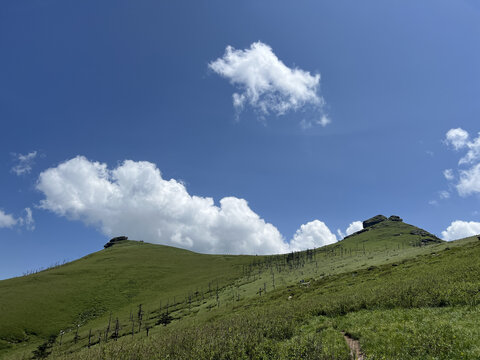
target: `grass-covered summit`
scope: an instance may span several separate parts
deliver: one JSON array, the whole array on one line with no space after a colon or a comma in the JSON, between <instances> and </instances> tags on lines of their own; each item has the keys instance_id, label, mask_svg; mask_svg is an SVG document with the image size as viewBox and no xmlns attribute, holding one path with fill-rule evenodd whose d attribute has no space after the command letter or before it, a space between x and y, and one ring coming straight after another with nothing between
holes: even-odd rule
<instances>
[{"instance_id":1,"label":"grass-covered summit","mask_svg":"<svg viewBox=\"0 0 480 360\"><path fill-rule=\"evenodd\" d=\"M378 249L383 246L388 248L396 245L404 247L413 246L420 246L435 243L441 243L443 240L425 230L409 224L405 223L399 216L393 215L388 218L383 215L378 215L363 221L363 229L344 238L339 244L348 245L364 245L369 249Z\"/></svg>"}]
</instances>

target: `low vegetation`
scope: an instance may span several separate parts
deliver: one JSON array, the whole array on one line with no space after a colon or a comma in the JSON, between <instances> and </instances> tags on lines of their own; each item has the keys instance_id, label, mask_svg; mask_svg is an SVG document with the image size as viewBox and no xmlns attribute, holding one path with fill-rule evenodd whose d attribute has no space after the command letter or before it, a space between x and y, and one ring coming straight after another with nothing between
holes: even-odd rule
<instances>
[{"instance_id":1,"label":"low vegetation","mask_svg":"<svg viewBox=\"0 0 480 360\"><path fill-rule=\"evenodd\" d=\"M449 243L439 242L421 243L422 234L403 222L386 221L367 231L330 246L300 253L265 257L210 257L171 248L132 242L125 242L73 263L32 276L39 276L81 265L90 269L89 261L103 269L101 263L117 264L121 257L150 268L139 257L145 249L163 254L166 278L175 276L185 282L165 291L165 283L154 285L136 275L135 295L112 306L105 299L102 312L86 314L80 323L57 316L52 322L38 328L43 331L33 336L26 333L23 323L9 316L9 327L31 339L14 344L15 337L4 337L10 330L1 323L3 353L6 358L19 359L41 358L62 359L336 359L353 359L344 336L359 342L365 359L480 359L480 345L475 341L480 332L480 241L475 237ZM172 269L177 265L168 260L177 255L182 267L193 266L194 270L174 275ZM78 308L69 312L70 319L78 318ZM123 280L129 270L126 266L124 272L116 275ZM207 261L196 268L192 261ZM79 302L70 297L69 306ZM29 277L8 281L26 281ZM216 265L205 265L213 260Z\"/></svg>"}]
</instances>

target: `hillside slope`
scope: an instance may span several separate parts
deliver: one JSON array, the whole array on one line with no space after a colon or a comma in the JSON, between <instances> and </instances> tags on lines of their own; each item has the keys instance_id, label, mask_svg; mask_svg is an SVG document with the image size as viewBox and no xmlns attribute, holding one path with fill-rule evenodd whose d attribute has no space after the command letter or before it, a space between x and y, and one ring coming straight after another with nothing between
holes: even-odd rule
<instances>
[{"instance_id":1,"label":"hillside slope","mask_svg":"<svg viewBox=\"0 0 480 360\"><path fill-rule=\"evenodd\" d=\"M424 248L432 250L401 261L327 276L321 275L252 297L203 313L195 312L181 321L153 328L149 335L145 330L130 335L128 331L116 341L102 341L88 348L85 338L82 346L77 348L57 346L53 349L52 359L106 359L110 360L147 359L298 359L345 360L354 359L347 344L356 343L363 359L407 360L412 359L480 359L480 346L477 340L480 335L480 243L476 236L451 243L442 243ZM290 271L305 272L306 265Z\"/></svg>"},{"instance_id":2,"label":"hillside slope","mask_svg":"<svg viewBox=\"0 0 480 360\"><path fill-rule=\"evenodd\" d=\"M242 265L252 262L252 256L204 255L176 248L133 241L125 241L62 266L27 276L0 281L0 339L12 343L46 338L64 329L120 309L130 304L150 302L168 301L173 302L173 296L182 297L188 292L203 287L222 285L230 282L242 273Z\"/></svg>"},{"instance_id":3,"label":"hillside slope","mask_svg":"<svg viewBox=\"0 0 480 360\"><path fill-rule=\"evenodd\" d=\"M305 283L385 264L396 263L419 256L441 251L447 245L433 235L412 225L407 224L395 217L387 218L382 217L380 222L372 221L375 217L366 221L366 229L350 236L337 243L313 250L298 253L272 256L248 256L202 255L185 250L133 241L125 241L60 267L23 277L0 281L0 355L19 353L23 356L32 352L50 336L59 334L60 330L64 330L63 345L56 351L77 351L91 343L100 343L104 332L109 332L111 316L121 324L118 335L123 336L132 332L131 327L140 325L137 332L151 326L154 334L162 329L156 325L167 315L173 323L168 327L185 326L216 313L223 314L229 307L279 291L300 282ZM135 325L134 315L139 309L145 312L145 322ZM90 333L98 334L98 340L91 341Z\"/></svg>"}]
</instances>

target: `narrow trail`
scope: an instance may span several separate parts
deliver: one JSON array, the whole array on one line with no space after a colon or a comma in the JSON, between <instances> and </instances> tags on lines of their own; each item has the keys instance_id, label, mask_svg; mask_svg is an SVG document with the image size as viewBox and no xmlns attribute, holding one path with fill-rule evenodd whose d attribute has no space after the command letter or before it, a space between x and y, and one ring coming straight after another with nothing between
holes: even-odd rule
<instances>
[{"instance_id":1,"label":"narrow trail","mask_svg":"<svg viewBox=\"0 0 480 360\"><path fill-rule=\"evenodd\" d=\"M360 345L358 340L356 340L351 337L344 332L342 332L346 342L350 349L350 356L352 360L364 360L364 354L362 353Z\"/></svg>"}]
</instances>

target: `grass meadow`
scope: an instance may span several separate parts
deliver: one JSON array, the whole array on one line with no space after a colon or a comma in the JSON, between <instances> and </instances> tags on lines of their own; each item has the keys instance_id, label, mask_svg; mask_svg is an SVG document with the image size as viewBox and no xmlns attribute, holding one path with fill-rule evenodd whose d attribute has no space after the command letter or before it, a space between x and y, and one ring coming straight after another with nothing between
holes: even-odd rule
<instances>
[{"instance_id":1,"label":"grass meadow","mask_svg":"<svg viewBox=\"0 0 480 360\"><path fill-rule=\"evenodd\" d=\"M116 307L107 307L97 316L92 316L74 326L63 326L64 332L60 337L58 328L38 325L45 333L17 343L2 339L4 358L15 359L45 358L56 359L352 359L344 334L358 341L365 359L480 359L480 348L477 341L480 329L480 241L475 237L449 243L438 243L418 247L416 236L407 236L408 224L399 223L383 226L379 232L370 231L315 251L265 257L208 257L171 248L129 242L92 255L95 264L109 261L113 264L135 251L151 253L153 248L173 253L164 254L165 268L176 253L184 265L198 270L175 275L184 281L183 287L174 287L167 295L150 285L137 282L137 291L132 298L125 297ZM201 273L192 263L198 256L218 263ZM149 269L146 260L141 261L135 260ZM75 318L77 311L71 311L70 318ZM17 331L21 334L22 325L17 325ZM63 317L56 317L55 322L63 321ZM166 284L156 284L160 288Z\"/></svg>"}]
</instances>

